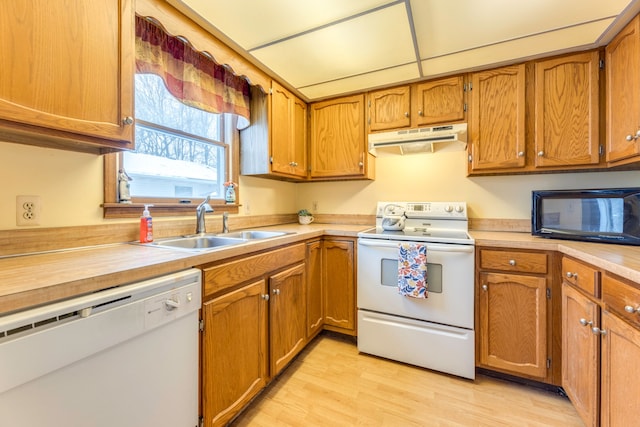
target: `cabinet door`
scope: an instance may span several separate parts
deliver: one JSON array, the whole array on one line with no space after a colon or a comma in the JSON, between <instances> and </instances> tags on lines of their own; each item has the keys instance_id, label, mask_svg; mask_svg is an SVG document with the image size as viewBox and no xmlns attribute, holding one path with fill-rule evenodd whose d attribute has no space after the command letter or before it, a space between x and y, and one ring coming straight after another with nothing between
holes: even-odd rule
<instances>
[{"instance_id":1,"label":"cabinet door","mask_svg":"<svg viewBox=\"0 0 640 427\"><path fill-rule=\"evenodd\" d=\"M272 171L286 174L292 173L293 162L291 145L293 129L292 117L293 109L292 110L294 95L287 90L275 82L272 82L271 105L271 121L270 125L271 151L271 167Z\"/></svg>"},{"instance_id":2,"label":"cabinet door","mask_svg":"<svg viewBox=\"0 0 640 427\"><path fill-rule=\"evenodd\" d=\"M614 162L632 159L640 154L640 138L636 138L640 129L640 16L636 16L610 43L606 48L607 93L607 114L606 118L607 132L607 162Z\"/></svg>"},{"instance_id":3,"label":"cabinet door","mask_svg":"<svg viewBox=\"0 0 640 427\"><path fill-rule=\"evenodd\" d=\"M605 427L612 426L626 426L637 425L640 411L640 384L637 380L640 376L640 331L626 323L616 316L604 311L602 317L602 353L601 384L602 388L601 403L601 426Z\"/></svg>"},{"instance_id":4,"label":"cabinet door","mask_svg":"<svg viewBox=\"0 0 640 427\"><path fill-rule=\"evenodd\" d=\"M10 1L0 2L0 61L3 77L0 81L0 120L36 126L42 130L29 129L30 132L53 134L49 129L68 132L85 137L83 141L116 149L133 148L133 129L134 19L133 5L130 0L88 2L84 1L51 2L43 0L37 0L27 3ZM131 123L123 124L126 117L131 118ZM6 129L0 129L4 137ZM86 137L96 137L96 141Z\"/></svg>"},{"instance_id":5,"label":"cabinet door","mask_svg":"<svg viewBox=\"0 0 640 427\"><path fill-rule=\"evenodd\" d=\"M546 282L545 278L512 274L482 273L479 307L480 361L483 365L543 379L547 378L548 341L547 336L547 311Z\"/></svg>"},{"instance_id":6,"label":"cabinet door","mask_svg":"<svg viewBox=\"0 0 640 427\"><path fill-rule=\"evenodd\" d=\"M415 85L414 105L412 110L415 123L415 126L420 126L461 121L465 119L464 102L464 82L462 76L457 76L444 79L435 80Z\"/></svg>"},{"instance_id":7,"label":"cabinet door","mask_svg":"<svg viewBox=\"0 0 640 427\"><path fill-rule=\"evenodd\" d=\"M265 386L267 375L267 317L266 284L264 280L260 280L203 304L202 313L204 324L202 347L202 407L205 426L223 426Z\"/></svg>"},{"instance_id":8,"label":"cabinet door","mask_svg":"<svg viewBox=\"0 0 640 427\"><path fill-rule=\"evenodd\" d=\"M599 149L599 56L597 51L590 52L537 62L535 72L535 167L550 167L588 165L597 165L600 159Z\"/></svg>"},{"instance_id":9,"label":"cabinet door","mask_svg":"<svg viewBox=\"0 0 640 427\"><path fill-rule=\"evenodd\" d=\"M270 133L271 145L271 172L301 177L305 177L307 173L306 148L306 121L307 108L305 103L279 84L273 80L272 84Z\"/></svg>"},{"instance_id":10,"label":"cabinet door","mask_svg":"<svg viewBox=\"0 0 640 427\"><path fill-rule=\"evenodd\" d=\"M293 100L292 111L293 131L291 144L292 150L292 159L293 163L292 172L295 175L303 178L307 176L308 171L307 154L307 104L303 101L296 97Z\"/></svg>"},{"instance_id":11,"label":"cabinet door","mask_svg":"<svg viewBox=\"0 0 640 427\"><path fill-rule=\"evenodd\" d=\"M475 73L471 76L472 89L470 93L471 101L470 124L470 172L474 171L496 169L516 169L525 167L525 65L522 64Z\"/></svg>"},{"instance_id":12,"label":"cabinet door","mask_svg":"<svg viewBox=\"0 0 640 427\"><path fill-rule=\"evenodd\" d=\"M326 239L323 243L322 253L323 261L323 279L325 295L324 307L325 313L325 328L338 331L352 335L356 333L355 317L356 313L355 302L355 249L354 241Z\"/></svg>"},{"instance_id":13,"label":"cabinet door","mask_svg":"<svg viewBox=\"0 0 640 427\"><path fill-rule=\"evenodd\" d=\"M369 117L369 127L370 131L376 131L403 128L411 126L410 103L410 86L399 87L371 92L368 95Z\"/></svg>"},{"instance_id":14,"label":"cabinet door","mask_svg":"<svg viewBox=\"0 0 640 427\"><path fill-rule=\"evenodd\" d=\"M322 329L324 320L323 299L322 264L322 242L319 240L307 243L307 254L306 258L307 266L307 290L306 294L307 304L307 339L309 339Z\"/></svg>"},{"instance_id":15,"label":"cabinet door","mask_svg":"<svg viewBox=\"0 0 640 427\"><path fill-rule=\"evenodd\" d=\"M562 385L578 413L587 426L598 426L599 371L600 357L600 337L592 333L592 327L599 325L599 308L595 303L567 284L562 283Z\"/></svg>"},{"instance_id":16,"label":"cabinet door","mask_svg":"<svg viewBox=\"0 0 640 427\"><path fill-rule=\"evenodd\" d=\"M304 346L306 342L306 332L305 265L300 264L282 272L269 277L270 301L270 311L269 315L270 321L270 375L275 376L293 359Z\"/></svg>"},{"instance_id":17,"label":"cabinet door","mask_svg":"<svg viewBox=\"0 0 640 427\"><path fill-rule=\"evenodd\" d=\"M326 178L347 176L358 177L365 176L367 172L366 165L367 158L366 153L364 95L357 95L311 104L311 135L310 150L311 178Z\"/></svg>"}]
</instances>

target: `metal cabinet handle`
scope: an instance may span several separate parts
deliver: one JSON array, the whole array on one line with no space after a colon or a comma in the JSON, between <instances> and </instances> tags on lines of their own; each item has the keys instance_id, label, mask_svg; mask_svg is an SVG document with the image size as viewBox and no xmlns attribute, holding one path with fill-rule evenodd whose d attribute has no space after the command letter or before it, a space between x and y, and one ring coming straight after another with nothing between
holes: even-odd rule
<instances>
[{"instance_id":1,"label":"metal cabinet handle","mask_svg":"<svg viewBox=\"0 0 640 427\"><path fill-rule=\"evenodd\" d=\"M640 307L636 308L633 307L629 305L626 305L624 308L626 312L631 313L629 314L640 313Z\"/></svg>"},{"instance_id":2,"label":"metal cabinet handle","mask_svg":"<svg viewBox=\"0 0 640 427\"><path fill-rule=\"evenodd\" d=\"M522 151L518 152L518 157L524 157L524 153L525 152Z\"/></svg>"},{"instance_id":3,"label":"metal cabinet handle","mask_svg":"<svg viewBox=\"0 0 640 427\"><path fill-rule=\"evenodd\" d=\"M540 150L542 151L540 151L537 153L538 157L543 157L544 155L544 151Z\"/></svg>"},{"instance_id":4,"label":"metal cabinet handle","mask_svg":"<svg viewBox=\"0 0 640 427\"><path fill-rule=\"evenodd\" d=\"M586 319L582 318L580 320L579 318L579 323L583 326L590 326L594 323L591 321L587 321Z\"/></svg>"},{"instance_id":5,"label":"metal cabinet handle","mask_svg":"<svg viewBox=\"0 0 640 427\"><path fill-rule=\"evenodd\" d=\"M273 289L273 294L278 295L280 294L280 290L278 289Z\"/></svg>"},{"instance_id":6,"label":"metal cabinet handle","mask_svg":"<svg viewBox=\"0 0 640 427\"><path fill-rule=\"evenodd\" d=\"M578 275L577 273L568 272L567 271L566 276L568 279L575 278L577 279Z\"/></svg>"},{"instance_id":7,"label":"metal cabinet handle","mask_svg":"<svg viewBox=\"0 0 640 427\"><path fill-rule=\"evenodd\" d=\"M515 266L516 265L516 261L514 259L510 259L512 260L509 260L509 264L512 266Z\"/></svg>"},{"instance_id":8,"label":"metal cabinet handle","mask_svg":"<svg viewBox=\"0 0 640 427\"><path fill-rule=\"evenodd\" d=\"M635 135L629 134L624 138L628 141L638 140L636 139L640 138L640 130L638 130Z\"/></svg>"},{"instance_id":9,"label":"metal cabinet handle","mask_svg":"<svg viewBox=\"0 0 640 427\"><path fill-rule=\"evenodd\" d=\"M607 331L602 329L600 329L597 327L593 327L592 329L592 333L596 335L603 335L603 336L607 334Z\"/></svg>"},{"instance_id":10,"label":"metal cabinet handle","mask_svg":"<svg viewBox=\"0 0 640 427\"><path fill-rule=\"evenodd\" d=\"M409 117L409 112L405 112L404 115L405 117Z\"/></svg>"},{"instance_id":11,"label":"metal cabinet handle","mask_svg":"<svg viewBox=\"0 0 640 427\"><path fill-rule=\"evenodd\" d=\"M483 286L482 284L482 289L483 291L487 291L488 289L488 287L485 283Z\"/></svg>"},{"instance_id":12,"label":"metal cabinet handle","mask_svg":"<svg viewBox=\"0 0 640 427\"><path fill-rule=\"evenodd\" d=\"M261 297L263 300L268 301L270 297L269 294L262 294Z\"/></svg>"},{"instance_id":13,"label":"metal cabinet handle","mask_svg":"<svg viewBox=\"0 0 640 427\"><path fill-rule=\"evenodd\" d=\"M129 116L127 116L122 119L122 123L125 125L131 125L135 122L134 121L133 117Z\"/></svg>"},{"instance_id":14,"label":"metal cabinet handle","mask_svg":"<svg viewBox=\"0 0 640 427\"><path fill-rule=\"evenodd\" d=\"M424 114L422 110L419 110L418 113L419 116L423 116Z\"/></svg>"}]
</instances>

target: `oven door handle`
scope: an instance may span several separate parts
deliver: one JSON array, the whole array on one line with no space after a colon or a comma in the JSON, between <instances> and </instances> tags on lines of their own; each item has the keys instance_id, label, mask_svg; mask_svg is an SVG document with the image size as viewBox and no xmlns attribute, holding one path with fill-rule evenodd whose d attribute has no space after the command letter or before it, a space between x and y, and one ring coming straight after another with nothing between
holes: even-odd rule
<instances>
[{"instance_id":1,"label":"oven door handle","mask_svg":"<svg viewBox=\"0 0 640 427\"><path fill-rule=\"evenodd\" d=\"M425 243L428 251L446 252L469 253L473 253L475 249L474 245L466 245L444 244L439 244ZM398 247L399 242L380 241L371 239L365 240L363 239L359 239L358 244L364 246L373 247L396 248Z\"/></svg>"}]
</instances>

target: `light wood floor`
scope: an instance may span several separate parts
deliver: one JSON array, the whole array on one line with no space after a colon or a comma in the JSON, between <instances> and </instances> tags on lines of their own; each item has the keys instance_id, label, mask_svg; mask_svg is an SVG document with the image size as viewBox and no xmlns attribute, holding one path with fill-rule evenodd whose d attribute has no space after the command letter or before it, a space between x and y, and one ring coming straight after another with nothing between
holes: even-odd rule
<instances>
[{"instance_id":1,"label":"light wood floor","mask_svg":"<svg viewBox=\"0 0 640 427\"><path fill-rule=\"evenodd\" d=\"M359 353L354 343L338 336L323 334L308 346L300 355L231 425L236 426L268 427L301 426L494 426L583 426L570 402L557 394L484 376L478 376L475 382Z\"/></svg>"}]
</instances>

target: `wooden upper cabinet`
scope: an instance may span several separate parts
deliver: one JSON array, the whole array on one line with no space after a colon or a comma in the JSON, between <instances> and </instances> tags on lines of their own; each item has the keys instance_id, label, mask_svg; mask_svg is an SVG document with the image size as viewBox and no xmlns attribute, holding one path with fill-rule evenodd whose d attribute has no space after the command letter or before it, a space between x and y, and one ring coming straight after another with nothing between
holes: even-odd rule
<instances>
[{"instance_id":1,"label":"wooden upper cabinet","mask_svg":"<svg viewBox=\"0 0 640 427\"><path fill-rule=\"evenodd\" d=\"M536 62L535 67L535 167L567 167L585 165L596 165L600 162L599 149L599 57L597 50L573 55Z\"/></svg>"},{"instance_id":2,"label":"wooden upper cabinet","mask_svg":"<svg viewBox=\"0 0 640 427\"><path fill-rule=\"evenodd\" d=\"M251 125L240 132L240 173L244 175L254 175L263 177L298 181L306 179L308 171L307 148L307 104L276 82L272 80L270 94L266 94L256 87L251 87Z\"/></svg>"},{"instance_id":3,"label":"wooden upper cabinet","mask_svg":"<svg viewBox=\"0 0 640 427\"><path fill-rule=\"evenodd\" d=\"M369 131L380 131L458 122L465 120L464 80L462 75L448 78L440 79L410 85L402 86L370 92L368 96L369 118Z\"/></svg>"},{"instance_id":4,"label":"wooden upper cabinet","mask_svg":"<svg viewBox=\"0 0 640 427\"><path fill-rule=\"evenodd\" d=\"M411 114L410 110L411 106L411 86L401 86L372 92L368 93L369 121L369 131L377 131L402 128L411 126Z\"/></svg>"},{"instance_id":5,"label":"wooden upper cabinet","mask_svg":"<svg viewBox=\"0 0 640 427\"><path fill-rule=\"evenodd\" d=\"M474 73L470 76L472 88L469 94L471 101L469 127L470 131L469 148L470 155L469 172L488 170L496 170L525 168L525 75L526 69L524 64L520 64Z\"/></svg>"},{"instance_id":6,"label":"wooden upper cabinet","mask_svg":"<svg viewBox=\"0 0 640 427\"><path fill-rule=\"evenodd\" d=\"M307 175L306 136L307 108L305 103L279 84L273 80L271 98L271 124L269 128L271 133L271 168L272 172L295 176L303 178Z\"/></svg>"},{"instance_id":7,"label":"wooden upper cabinet","mask_svg":"<svg viewBox=\"0 0 640 427\"><path fill-rule=\"evenodd\" d=\"M606 158L607 162L621 164L639 160L640 154L640 16L636 16L610 43L606 48L606 62L607 86L606 93L607 98L606 133L607 147Z\"/></svg>"},{"instance_id":8,"label":"wooden upper cabinet","mask_svg":"<svg viewBox=\"0 0 640 427\"><path fill-rule=\"evenodd\" d=\"M54 2L36 0L30 2L10 1L0 2L0 64L3 72L0 81L0 138L10 141L98 153L133 148L134 8L131 0L121 0L92 2L80 1Z\"/></svg>"},{"instance_id":9,"label":"wooden upper cabinet","mask_svg":"<svg viewBox=\"0 0 640 427\"><path fill-rule=\"evenodd\" d=\"M464 82L463 76L457 76L448 78L429 81L417 84L413 86L414 94L412 98L413 104L412 110L413 114L414 126L421 126L457 122L463 121L465 117Z\"/></svg>"},{"instance_id":10,"label":"wooden upper cabinet","mask_svg":"<svg viewBox=\"0 0 640 427\"><path fill-rule=\"evenodd\" d=\"M311 108L310 175L312 179L352 178L363 179L372 179L373 167L373 160L367 150L364 95L360 94L311 104Z\"/></svg>"}]
</instances>

